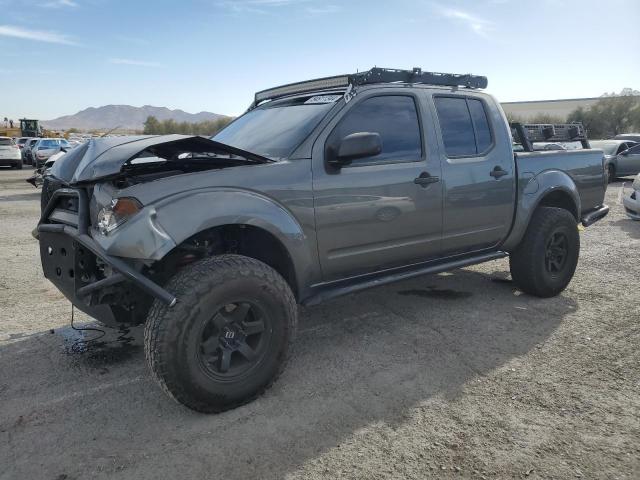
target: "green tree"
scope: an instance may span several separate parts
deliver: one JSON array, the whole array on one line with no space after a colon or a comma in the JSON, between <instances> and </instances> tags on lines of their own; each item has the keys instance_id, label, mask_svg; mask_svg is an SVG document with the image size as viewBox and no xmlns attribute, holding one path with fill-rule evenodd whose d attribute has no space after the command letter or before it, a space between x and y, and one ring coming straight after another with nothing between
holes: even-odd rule
<instances>
[{"instance_id":1,"label":"green tree","mask_svg":"<svg viewBox=\"0 0 640 480\"><path fill-rule=\"evenodd\" d=\"M564 118L550 114L544 113L540 113L533 116L527 123L542 124L548 124L565 123L567 118Z\"/></svg>"},{"instance_id":2,"label":"green tree","mask_svg":"<svg viewBox=\"0 0 640 480\"><path fill-rule=\"evenodd\" d=\"M640 96L633 95L613 96L604 97L591 107L587 108L579 107L569 115L568 121L573 122L581 122L587 130L590 138L608 138L621 133L625 133L640 129Z\"/></svg>"},{"instance_id":3,"label":"green tree","mask_svg":"<svg viewBox=\"0 0 640 480\"><path fill-rule=\"evenodd\" d=\"M145 122L144 123L144 128L143 133L146 134L159 134L160 132L160 123L155 116L148 116Z\"/></svg>"},{"instance_id":4,"label":"green tree","mask_svg":"<svg viewBox=\"0 0 640 480\"><path fill-rule=\"evenodd\" d=\"M213 120L193 123L185 122L177 122L171 119L160 121L153 116L149 116L144 123L143 134L184 134L209 136L213 135L226 126L233 119L230 117L223 117Z\"/></svg>"}]
</instances>

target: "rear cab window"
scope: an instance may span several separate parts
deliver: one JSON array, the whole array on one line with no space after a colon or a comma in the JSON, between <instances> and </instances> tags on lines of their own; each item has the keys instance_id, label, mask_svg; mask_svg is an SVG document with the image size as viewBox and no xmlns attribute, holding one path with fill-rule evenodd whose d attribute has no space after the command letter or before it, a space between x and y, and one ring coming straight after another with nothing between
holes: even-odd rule
<instances>
[{"instance_id":1,"label":"rear cab window","mask_svg":"<svg viewBox=\"0 0 640 480\"><path fill-rule=\"evenodd\" d=\"M441 134L447 157L456 157L483 156L493 145L493 137L484 102L475 98L460 96L433 96L440 125Z\"/></svg>"}]
</instances>

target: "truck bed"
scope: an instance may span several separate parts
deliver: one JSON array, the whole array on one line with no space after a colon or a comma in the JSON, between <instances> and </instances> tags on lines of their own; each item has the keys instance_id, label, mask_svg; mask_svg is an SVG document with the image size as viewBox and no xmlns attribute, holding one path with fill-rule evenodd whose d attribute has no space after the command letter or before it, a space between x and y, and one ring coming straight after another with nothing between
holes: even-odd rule
<instances>
[{"instance_id":1,"label":"truck bed","mask_svg":"<svg viewBox=\"0 0 640 480\"><path fill-rule=\"evenodd\" d=\"M536 178L547 172L562 171L569 175L578 189L581 201L581 212L577 212L583 215L595 209L603 204L606 187L606 178L604 174L604 153L600 150L593 150L584 149L564 151L562 150L523 152L514 153L519 177L519 185L522 189L526 188L532 177ZM535 187L530 185L529 190Z\"/></svg>"}]
</instances>

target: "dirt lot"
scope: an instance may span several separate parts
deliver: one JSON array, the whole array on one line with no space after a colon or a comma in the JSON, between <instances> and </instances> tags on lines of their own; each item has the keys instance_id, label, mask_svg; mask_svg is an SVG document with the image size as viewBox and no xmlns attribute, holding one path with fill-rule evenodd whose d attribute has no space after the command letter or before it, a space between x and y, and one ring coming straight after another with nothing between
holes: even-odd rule
<instances>
[{"instance_id":1,"label":"dirt lot","mask_svg":"<svg viewBox=\"0 0 640 480\"><path fill-rule=\"evenodd\" d=\"M109 331L100 341L85 343L98 332L77 333L69 327L71 306L41 275L36 241L29 235L39 216L38 192L24 182L29 171L0 170L0 479L161 478L423 478L431 476L482 478L640 478L640 291L640 224L626 219L618 198L622 182L612 185L607 195L612 214L582 234L581 262L570 288L557 298L543 300L520 294L509 281L508 262L503 260L446 274L417 279L347 297L301 311L299 340L286 373L264 397L249 405L220 415L202 416L172 402L154 385L146 369L138 329L128 332ZM77 315L80 324L90 319Z\"/></svg>"}]
</instances>

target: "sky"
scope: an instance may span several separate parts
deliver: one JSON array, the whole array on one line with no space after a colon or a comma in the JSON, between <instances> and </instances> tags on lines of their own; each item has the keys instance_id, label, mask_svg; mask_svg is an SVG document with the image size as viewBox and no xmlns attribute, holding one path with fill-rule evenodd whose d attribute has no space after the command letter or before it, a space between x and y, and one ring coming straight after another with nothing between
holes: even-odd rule
<instances>
[{"instance_id":1,"label":"sky","mask_svg":"<svg viewBox=\"0 0 640 480\"><path fill-rule=\"evenodd\" d=\"M242 113L251 102L255 91L295 81L366 70L374 66L397 68L421 67L425 71L480 74L488 77L488 92L505 101L592 97L629 87L640 90L640 0L391 0L153 0L0 0L0 117L51 119L87 108L111 104L150 105L234 115Z\"/></svg>"}]
</instances>

